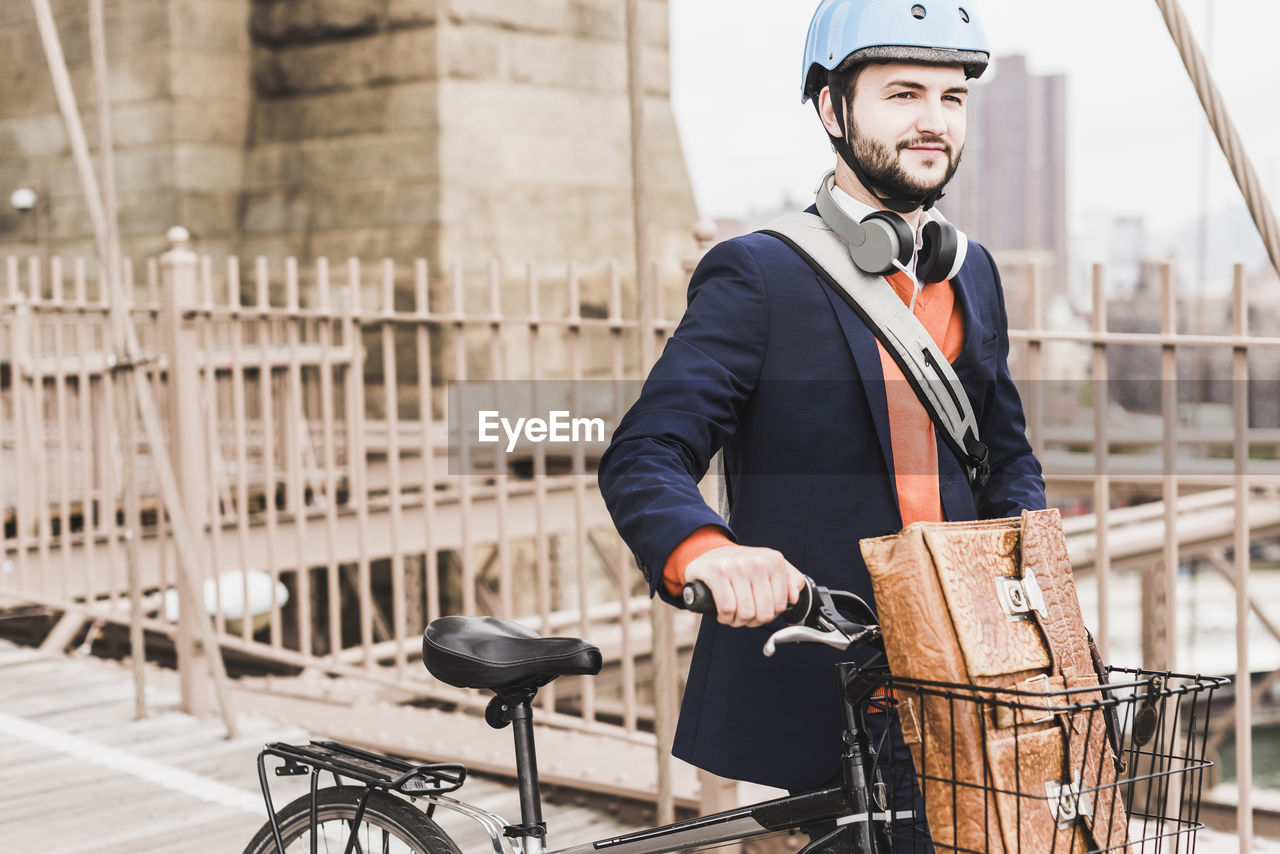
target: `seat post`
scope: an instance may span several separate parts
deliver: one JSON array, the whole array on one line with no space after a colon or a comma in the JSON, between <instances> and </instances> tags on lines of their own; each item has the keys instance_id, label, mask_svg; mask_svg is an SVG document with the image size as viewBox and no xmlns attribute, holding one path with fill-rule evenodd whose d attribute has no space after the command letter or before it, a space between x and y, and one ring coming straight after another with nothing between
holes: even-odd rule
<instances>
[{"instance_id":1,"label":"seat post","mask_svg":"<svg viewBox=\"0 0 1280 854\"><path fill-rule=\"evenodd\" d=\"M525 835L524 854L541 854L545 839L545 826L542 820L531 705L529 696L510 706L509 713L513 728L521 815L521 825Z\"/></svg>"}]
</instances>

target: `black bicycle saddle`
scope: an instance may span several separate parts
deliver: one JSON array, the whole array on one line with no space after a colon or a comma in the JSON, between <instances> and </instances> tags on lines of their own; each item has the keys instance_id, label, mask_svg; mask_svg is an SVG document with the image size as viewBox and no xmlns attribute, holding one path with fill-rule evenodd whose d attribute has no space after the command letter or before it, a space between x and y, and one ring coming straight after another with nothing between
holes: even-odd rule
<instances>
[{"instance_id":1,"label":"black bicycle saddle","mask_svg":"<svg viewBox=\"0 0 1280 854\"><path fill-rule=\"evenodd\" d=\"M440 618L429 624L424 633L422 654L425 666L434 677L452 686L494 690L500 694L519 689L536 689L563 675L595 675L602 668L602 655L595 645L576 638L543 638L527 627L515 622L488 617L449 616Z\"/></svg>"}]
</instances>

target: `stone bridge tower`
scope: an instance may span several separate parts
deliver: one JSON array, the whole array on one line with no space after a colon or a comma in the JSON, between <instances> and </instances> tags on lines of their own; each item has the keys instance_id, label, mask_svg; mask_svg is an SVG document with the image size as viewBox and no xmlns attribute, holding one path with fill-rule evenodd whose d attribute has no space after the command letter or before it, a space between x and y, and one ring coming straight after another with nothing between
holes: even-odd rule
<instances>
[{"instance_id":1,"label":"stone bridge tower","mask_svg":"<svg viewBox=\"0 0 1280 854\"><path fill-rule=\"evenodd\" d=\"M167 225L186 224L204 252L285 257L427 258L436 269L457 259L473 267L496 255L506 263L620 260L625 267L633 256L624 2L610 0L105 0L122 236L133 257L157 252ZM48 248L55 252L91 252L88 223L29 2L0 2L0 191L33 184L41 193ZM669 103L667 0L642 0L654 255L669 263L690 250L695 207ZM91 141L96 142L85 2L54 0L54 9ZM32 216L19 216L6 202L0 210L0 252L30 249L37 238Z\"/></svg>"}]
</instances>

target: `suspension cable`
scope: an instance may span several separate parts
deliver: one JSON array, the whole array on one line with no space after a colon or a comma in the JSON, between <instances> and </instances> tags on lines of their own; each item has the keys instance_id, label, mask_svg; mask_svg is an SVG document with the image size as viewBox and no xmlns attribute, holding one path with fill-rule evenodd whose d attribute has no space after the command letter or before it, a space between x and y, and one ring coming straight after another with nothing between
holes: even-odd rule
<instances>
[{"instance_id":1,"label":"suspension cable","mask_svg":"<svg viewBox=\"0 0 1280 854\"><path fill-rule=\"evenodd\" d=\"M1280 275L1280 230L1273 210L1226 108L1220 93L1210 74L1204 57L1177 0L1155 0L1179 52L1212 128L1227 159L1233 175L1244 197L1249 211L1262 239L1274 270Z\"/></svg>"}]
</instances>

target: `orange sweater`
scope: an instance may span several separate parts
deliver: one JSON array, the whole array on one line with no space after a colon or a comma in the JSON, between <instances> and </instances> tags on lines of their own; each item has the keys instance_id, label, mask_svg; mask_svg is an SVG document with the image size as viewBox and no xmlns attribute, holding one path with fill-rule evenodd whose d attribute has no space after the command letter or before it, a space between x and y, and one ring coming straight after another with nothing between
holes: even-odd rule
<instances>
[{"instance_id":1,"label":"orange sweater","mask_svg":"<svg viewBox=\"0 0 1280 854\"><path fill-rule=\"evenodd\" d=\"M919 521L942 521L936 438L931 420L906 379L883 345L879 344L889 416L895 483L903 526ZM948 281L924 286L916 299L914 312L949 361L954 361L962 349L964 337L963 312L956 304L952 283ZM677 597L683 588L685 567L698 556L712 549L732 543L717 526L707 525L694 531L672 551L664 568L664 583L669 593ZM910 305L914 286L909 276L899 271L886 277L905 304Z\"/></svg>"}]
</instances>

